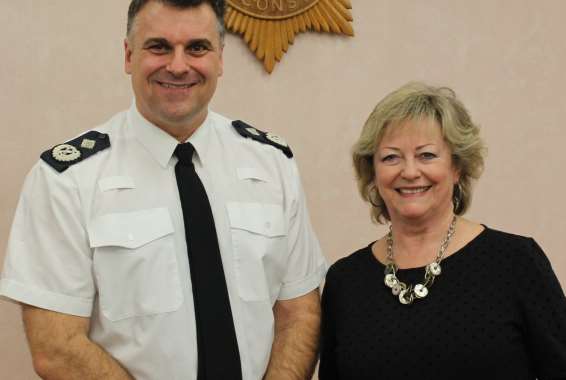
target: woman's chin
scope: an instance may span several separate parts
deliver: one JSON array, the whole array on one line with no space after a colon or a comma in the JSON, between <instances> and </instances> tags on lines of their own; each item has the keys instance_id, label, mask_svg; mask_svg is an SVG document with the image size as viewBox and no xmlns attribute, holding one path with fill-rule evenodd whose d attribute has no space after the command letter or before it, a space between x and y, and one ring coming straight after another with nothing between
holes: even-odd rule
<instances>
[{"instance_id":1,"label":"woman's chin","mask_svg":"<svg viewBox=\"0 0 566 380\"><path fill-rule=\"evenodd\" d=\"M402 220L415 222L420 221L426 221L428 215L430 214L429 210L422 207L407 207L397 212L398 219Z\"/></svg>"}]
</instances>

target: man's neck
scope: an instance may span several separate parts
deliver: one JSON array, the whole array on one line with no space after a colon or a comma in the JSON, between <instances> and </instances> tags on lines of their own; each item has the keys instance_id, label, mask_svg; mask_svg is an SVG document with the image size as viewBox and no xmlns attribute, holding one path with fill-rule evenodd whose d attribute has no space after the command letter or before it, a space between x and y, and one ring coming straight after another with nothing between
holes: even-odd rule
<instances>
[{"instance_id":1,"label":"man's neck","mask_svg":"<svg viewBox=\"0 0 566 380\"><path fill-rule=\"evenodd\" d=\"M148 116L136 105L138 111L142 117L152 124L170 135L182 144L189 139L201 125L203 125L207 118L208 114L208 110L195 115L189 116L177 121L173 120L155 119Z\"/></svg>"}]
</instances>

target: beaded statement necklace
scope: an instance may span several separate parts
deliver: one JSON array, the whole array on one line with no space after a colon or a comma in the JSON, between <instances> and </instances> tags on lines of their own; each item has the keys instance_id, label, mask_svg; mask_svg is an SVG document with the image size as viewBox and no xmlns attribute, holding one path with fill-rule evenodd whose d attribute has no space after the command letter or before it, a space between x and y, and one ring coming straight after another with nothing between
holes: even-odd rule
<instances>
[{"instance_id":1,"label":"beaded statement necklace","mask_svg":"<svg viewBox=\"0 0 566 380\"><path fill-rule=\"evenodd\" d=\"M454 215L445 237L441 243L440 248L435 260L431 263L427 265L425 270L424 281L415 285L410 284L408 285L398 279L396 274L398 269L394 259L392 226L390 225L388 234L386 235L387 249L387 262L385 270L385 285L391 289L393 295L398 297L401 304L407 305L412 303L416 299L420 299L427 296L436 276L441 275L441 268L440 263L444 256L446 250L455 232L455 228L457 219L456 215Z\"/></svg>"}]
</instances>

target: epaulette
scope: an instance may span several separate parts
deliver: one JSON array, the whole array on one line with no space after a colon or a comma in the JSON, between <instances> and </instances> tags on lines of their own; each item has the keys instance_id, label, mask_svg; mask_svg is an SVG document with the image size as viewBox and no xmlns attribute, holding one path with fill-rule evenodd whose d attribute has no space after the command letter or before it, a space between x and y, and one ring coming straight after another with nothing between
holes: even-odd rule
<instances>
[{"instance_id":1,"label":"epaulette","mask_svg":"<svg viewBox=\"0 0 566 380\"><path fill-rule=\"evenodd\" d=\"M292 158L293 154L289 146L284 139L274 134L268 132L264 132L257 129L251 126L240 120L232 121L232 125L238 133L244 137L252 139L259 142L273 146L278 149L282 151L288 158Z\"/></svg>"},{"instance_id":2,"label":"epaulette","mask_svg":"<svg viewBox=\"0 0 566 380\"><path fill-rule=\"evenodd\" d=\"M97 131L90 131L74 139L63 144L60 144L42 153L40 158L61 174L71 166L86 159L95 154L110 147L110 140L108 135Z\"/></svg>"}]
</instances>

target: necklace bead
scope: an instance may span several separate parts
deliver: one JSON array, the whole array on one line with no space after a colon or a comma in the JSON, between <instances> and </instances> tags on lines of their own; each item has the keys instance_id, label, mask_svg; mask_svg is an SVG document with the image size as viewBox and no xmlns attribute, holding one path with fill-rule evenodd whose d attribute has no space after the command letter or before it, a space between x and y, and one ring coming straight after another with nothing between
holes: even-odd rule
<instances>
[{"instance_id":1,"label":"necklace bead","mask_svg":"<svg viewBox=\"0 0 566 380\"><path fill-rule=\"evenodd\" d=\"M401 292L401 291L405 289L403 287L399 282L392 287L392 294L396 296L398 296Z\"/></svg>"},{"instance_id":2,"label":"necklace bead","mask_svg":"<svg viewBox=\"0 0 566 380\"><path fill-rule=\"evenodd\" d=\"M402 290L399 295L399 300L401 304L407 305L412 303L414 299L413 293L411 288L403 290Z\"/></svg>"},{"instance_id":3,"label":"necklace bead","mask_svg":"<svg viewBox=\"0 0 566 380\"><path fill-rule=\"evenodd\" d=\"M421 284L417 284L416 286L415 284L414 290L415 296L418 298L423 298L427 296L428 294L428 289L425 285Z\"/></svg>"},{"instance_id":4,"label":"necklace bead","mask_svg":"<svg viewBox=\"0 0 566 380\"><path fill-rule=\"evenodd\" d=\"M385 283L389 288L393 288L394 286L398 284L398 281L395 275L396 274L387 274L385 277Z\"/></svg>"},{"instance_id":5,"label":"necklace bead","mask_svg":"<svg viewBox=\"0 0 566 380\"><path fill-rule=\"evenodd\" d=\"M427 269L432 275L437 276L441 274L441 267L439 263L435 262L431 263L427 266Z\"/></svg>"}]
</instances>

